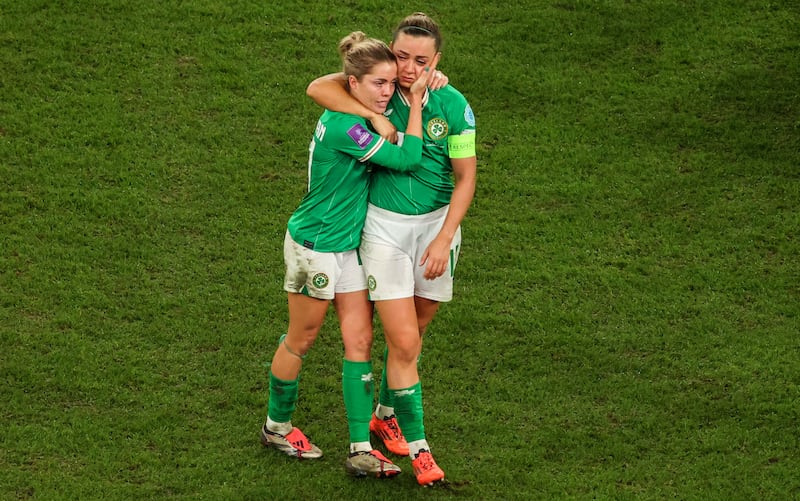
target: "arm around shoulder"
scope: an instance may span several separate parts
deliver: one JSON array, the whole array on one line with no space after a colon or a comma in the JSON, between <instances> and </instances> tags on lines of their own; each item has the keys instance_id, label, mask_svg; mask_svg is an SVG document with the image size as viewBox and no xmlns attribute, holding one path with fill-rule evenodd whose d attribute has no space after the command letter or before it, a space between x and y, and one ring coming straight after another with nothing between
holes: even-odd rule
<instances>
[{"instance_id":1,"label":"arm around shoulder","mask_svg":"<svg viewBox=\"0 0 800 501\"><path fill-rule=\"evenodd\" d=\"M311 82L306 89L306 93L315 103L328 110L356 115L371 121L375 117L376 113L370 110L356 99L350 95L346 87L346 79L344 73L335 73L320 77Z\"/></svg>"}]
</instances>

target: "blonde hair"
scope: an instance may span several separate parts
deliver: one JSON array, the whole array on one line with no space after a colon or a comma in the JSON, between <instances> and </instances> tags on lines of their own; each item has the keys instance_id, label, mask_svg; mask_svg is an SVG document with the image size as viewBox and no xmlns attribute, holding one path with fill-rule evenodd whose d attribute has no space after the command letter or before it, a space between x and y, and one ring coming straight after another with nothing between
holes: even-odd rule
<instances>
[{"instance_id":1,"label":"blonde hair","mask_svg":"<svg viewBox=\"0 0 800 501\"><path fill-rule=\"evenodd\" d=\"M346 76L353 76L360 81L363 76L369 73L376 64L387 62L395 63L396 59L386 43L376 39L367 37L362 31L355 31L346 36L339 42L338 50L343 61L343 71Z\"/></svg>"},{"instance_id":2,"label":"blonde hair","mask_svg":"<svg viewBox=\"0 0 800 501\"><path fill-rule=\"evenodd\" d=\"M401 33L417 37L430 37L434 39L435 43L435 49L438 53L442 44L442 35L438 24L430 17L426 14L421 12L415 12L402 20L398 25L393 34L393 39L395 42Z\"/></svg>"}]
</instances>

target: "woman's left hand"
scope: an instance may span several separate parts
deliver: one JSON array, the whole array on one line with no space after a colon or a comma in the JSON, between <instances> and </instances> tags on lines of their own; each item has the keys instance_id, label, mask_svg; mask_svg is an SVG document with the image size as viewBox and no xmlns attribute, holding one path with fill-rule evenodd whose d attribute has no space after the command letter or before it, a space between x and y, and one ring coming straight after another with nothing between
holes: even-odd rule
<instances>
[{"instance_id":1,"label":"woman's left hand","mask_svg":"<svg viewBox=\"0 0 800 501\"><path fill-rule=\"evenodd\" d=\"M449 79L444 73L439 70L434 70L432 77L428 85L428 88L433 91L438 90L444 87L449 84Z\"/></svg>"},{"instance_id":2,"label":"woman's left hand","mask_svg":"<svg viewBox=\"0 0 800 501\"><path fill-rule=\"evenodd\" d=\"M446 238L436 237L429 245L425 251L420 262L420 266L425 266L424 278L428 280L432 280L437 278L446 272L450 261L450 243Z\"/></svg>"}]
</instances>

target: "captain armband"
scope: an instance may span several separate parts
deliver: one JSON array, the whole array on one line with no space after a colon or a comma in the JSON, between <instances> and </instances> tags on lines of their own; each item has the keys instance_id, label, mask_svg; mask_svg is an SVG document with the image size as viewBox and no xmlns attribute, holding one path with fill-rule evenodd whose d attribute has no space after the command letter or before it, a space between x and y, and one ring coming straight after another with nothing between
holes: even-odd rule
<instances>
[{"instance_id":1,"label":"captain armband","mask_svg":"<svg viewBox=\"0 0 800 501\"><path fill-rule=\"evenodd\" d=\"M449 157L453 159L468 158L475 156L475 138L476 134L472 131L468 131L459 135L454 135L448 136L448 147Z\"/></svg>"}]
</instances>

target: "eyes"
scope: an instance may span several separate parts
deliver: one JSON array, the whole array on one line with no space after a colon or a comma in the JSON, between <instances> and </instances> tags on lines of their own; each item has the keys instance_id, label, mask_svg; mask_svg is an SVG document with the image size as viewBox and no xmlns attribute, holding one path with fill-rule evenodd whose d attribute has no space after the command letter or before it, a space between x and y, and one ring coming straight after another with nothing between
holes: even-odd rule
<instances>
[{"instance_id":1,"label":"eyes","mask_svg":"<svg viewBox=\"0 0 800 501\"><path fill-rule=\"evenodd\" d=\"M387 87L387 86L391 89L393 89L397 83L397 79L389 80L385 80L381 79L379 80L374 80L373 83L374 87L379 88Z\"/></svg>"},{"instance_id":2,"label":"eyes","mask_svg":"<svg viewBox=\"0 0 800 501\"><path fill-rule=\"evenodd\" d=\"M423 66L427 64L427 59L423 58L416 58L415 63L419 66ZM402 54L397 54L396 57L398 61L406 61L410 59L408 55Z\"/></svg>"}]
</instances>

